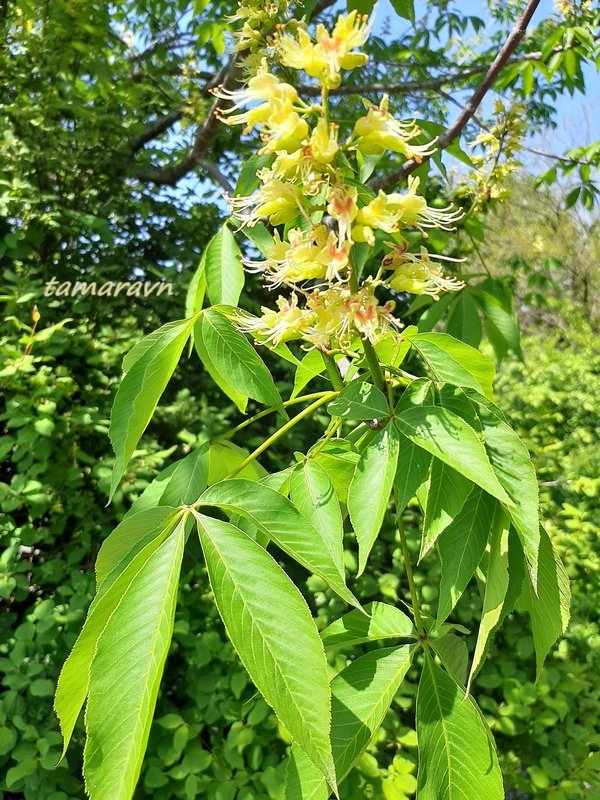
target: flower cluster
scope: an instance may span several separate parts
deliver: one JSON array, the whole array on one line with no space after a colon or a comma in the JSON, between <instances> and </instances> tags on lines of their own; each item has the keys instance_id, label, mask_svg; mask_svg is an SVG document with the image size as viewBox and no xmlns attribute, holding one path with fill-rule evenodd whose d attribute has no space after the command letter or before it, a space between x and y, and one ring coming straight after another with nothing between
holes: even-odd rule
<instances>
[{"instance_id":1,"label":"flower cluster","mask_svg":"<svg viewBox=\"0 0 600 800\"><path fill-rule=\"evenodd\" d=\"M257 172L259 187L250 195L230 198L234 215L242 226L252 227L265 220L275 228L272 244L261 260L245 261L246 269L261 273L268 288L288 289L291 296L279 295L275 308L263 307L261 317L238 313L236 325L270 347L298 338L321 350L349 349L362 339L375 342L392 326L401 327L393 315L394 302L381 302L377 296L379 286L400 293L427 294L437 300L441 291L458 291L463 283L444 276L438 258L422 247L419 253L409 253L403 231L418 230L425 236L428 228L451 230L462 214L451 208L432 208L419 192L419 179L410 178L406 191L374 194L358 180L359 169L352 178L348 166L381 156L388 151L418 162L434 153L433 142L424 142L418 123L399 121L391 115L387 96L376 106L365 102L366 113L358 119L344 142L340 140L340 127L329 119L329 92L340 85L342 71L364 66L368 57L359 50L369 35L369 20L355 11L339 17L331 32L319 24L313 38L303 21L279 26L272 47L280 66L304 72L321 84L321 104L307 104L295 88L272 71L264 58L244 90L232 92L221 88L214 93L231 104L221 117L227 125L243 124L245 133L256 128L262 141L260 152L268 164ZM354 247L385 247L384 256L375 274L359 284Z\"/></svg>"}]
</instances>

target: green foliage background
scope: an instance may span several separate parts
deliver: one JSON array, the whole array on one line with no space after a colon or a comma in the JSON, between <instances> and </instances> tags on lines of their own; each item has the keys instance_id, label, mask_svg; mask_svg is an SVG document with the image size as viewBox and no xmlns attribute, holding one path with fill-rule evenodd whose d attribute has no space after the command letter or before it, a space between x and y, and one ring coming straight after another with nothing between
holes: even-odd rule
<instances>
[{"instance_id":1,"label":"green foliage background","mask_svg":"<svg viewBox=\"0 0 600 800\"><path fill-rule=\"evenodd\" d=\"M50 703L58 671L78 633L93 592L91 569L100 541L158 470L225 426L233 412L191 366L183 369L143 440L142 447L113 507L104 508L111 463L106 427L122 356L139 336L138 320L124 315L117 325L97 324L82 316L34 342L30 357L7 325L1 344L4 357L0 378L6 398L2 410L0 510L3 549L1 558L0 671L4 690L0 704L0 797L59 800L85 797L79 772L81 737L56 770L61 741ZM475 693L496 735L507 787L523 793L513 797L589 798L599 796L598 761L599 738L593 727L600 711L596 682L600 665L598 523L599 454L595 445L600 358L591 333L583 323L524 339L525 362L505 361L496 388L500 403L533 454L542 487L543 514L573 580L574 604L570 630L550 657L538 684L534 683L533 647L526 621L517 613L505 624L476 683ZM207 578L192 548L185 561L173 642L137 797L280 800L283 789L281 762L288 737L250 683L225 636L210 597ZM365 755L344 796L398 798L413 796L415 785L414 685L408 675L371 751ZM374 551L373 567L350 587L361 600L399 600L405 590L401 555L391 519ZM318 578L294 575L324 627L340 610L339 601ZM425 602L435 602L436 557L427 557L415 574ZM455 620L474 631L481 602L476 585L458 606ZM295 443L290 437L273 466L284 467ZM418 546L416 509L411 524L415 554ZM180 441L177 453L162 449L164 442ZM348 549L348 567L355 555Z\"/></svg>"}]
</instances>

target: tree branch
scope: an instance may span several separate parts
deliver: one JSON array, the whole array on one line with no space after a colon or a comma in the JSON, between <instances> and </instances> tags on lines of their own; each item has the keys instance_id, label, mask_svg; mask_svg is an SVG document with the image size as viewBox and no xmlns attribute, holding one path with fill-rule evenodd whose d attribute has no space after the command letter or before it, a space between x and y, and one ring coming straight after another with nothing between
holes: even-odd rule
<instances>
[{"instance_id":1,"label":"tree branch","mask_svg":"<svg viewBox=\"0 0 600 800\"><path fill-rule=\"evenodd\" d=\"M507 39L487 71L483 80L453 124L448 127L437 139L436 146L438 150L443 150L456 140L469 121L473 117L482 101L494 82L525 34L528 25L541 0L529 0L523 13L514 26ZM370 186L375 190L389 188L404 179L418 168L423 163L410 158L402 167L375 181Z\"/></svg>"},{"instance_id":2,"label":"tree branch","mask_svg":"<svg viewBox=\"0 0 600 800\"><path fill-rule=\"evenodd\" d=\"M176 109L150 123L147 128L138 135L130 139L128 143L129 150L134 154L143 148L146 144L159 136L170 128L183 117L183 113L182 109Z\"/></svg>"}]
</instances>

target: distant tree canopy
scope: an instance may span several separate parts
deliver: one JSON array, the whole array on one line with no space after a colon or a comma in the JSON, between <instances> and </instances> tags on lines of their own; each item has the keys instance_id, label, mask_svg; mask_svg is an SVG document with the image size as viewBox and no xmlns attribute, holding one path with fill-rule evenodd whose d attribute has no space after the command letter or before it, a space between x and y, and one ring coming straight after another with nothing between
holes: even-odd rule
<instances>
[{"instance_id":1,"label":"distant tree canopy","mask_svg":"<svg viewBox=\"0 0 600 800\"><path fill-rule=\"evenodd\" d=\"M88 0L45 3L20 0L0 5L3 44L0 48L0 217L0 259L20 269L35 265L58 275L70 271L107 270L122 278L134 268L146 274L174 265L180 268L193 263L217 215L216 190L229 189L248 146L237 132L217 123L211 88L221 83L234 86L243 78L228 45L228 16L234 11L234 2L144 0L110 4ZM496 122L489 119L489 102L475 112L468 102L489 76L490 67L498 56L492 89L508 110L515 101L523 104L516 115L523 130L538 130L556 123L555 101L560 94L585 93L584 64L598 60L598 13L589 2L559 3L557 12L544 18L538 10L523 39L510 30L526 3L482 3L481 17L471 13L475 5L439 0L428 3L426 13L416 16L411 2L396 2L388 20L378 8L376 32L369 44L370 63L360 74L360 83L337 90L350 124L362 108L362 97L376 103L385 92L398 115L427 117L429 138L438 136L451 155L468 162L457 141L484 135ZM600 147L583 141L578 151L551 154L546 181L554 181L557 171L569 172L577 198L590 209L597 191L593 169L600 162ZM327 21L343 8L327 0L292 8L295 17L305 14ZM378 167L378 183L393 187L404 175L392 159ZM369 14L373 3L350 1L349 5ZM502 137L493 158L496 166L504 160ZM299 87L306 98L315 95L313 86Z\"/></svg>"}]
</instances>

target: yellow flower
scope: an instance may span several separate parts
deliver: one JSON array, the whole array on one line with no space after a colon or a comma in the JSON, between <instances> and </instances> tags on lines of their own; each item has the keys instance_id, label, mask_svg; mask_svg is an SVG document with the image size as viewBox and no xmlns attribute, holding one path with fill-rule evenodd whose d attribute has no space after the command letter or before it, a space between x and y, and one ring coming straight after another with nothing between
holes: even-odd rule
<instances>
[{"instance_id":1,"label":"yellow flower","mask_svg":"<svg viewBox=\"0 0 600 800\"><path fill-rule=\"evenodd\" d=\"M293 152L297 150L304 139L308 136L309 128L307 123L297 112L293 110L288 102L279 103L278 101L271 101L271 114L264 121L261 135L265 143L259 152L264 153L273 153L278 151Z\"/></svg>"},{"instance_id":2,"label":"yellow flower","mask_svg":"<svg viewBox=\"0 0 600 800\"><path fill-rule=\"evenodd\" d=\"M222 121L229 125L242 124L246 125L245 132L251 130L255 125L263 123L284 107L291 112L297 107L304 110L305 106L299 99L296 89L287 83L280 82L278 78L267 71L263 64L263 68L259 74L251 78L246 89L235 92L219 87L213 90L213 94L232 103L231 107L218 111ZM247 111L239 114L232 114L249 103L259 103Z\"/></svg>"},{"instance_id":3,"label":"yellow flower","mask_svg":"<svg viewBox=\"0 0 600 800\"><path fill-rule=\"evenodd\" d=\"M394 269L393 275L386 282L390 289L400 292L406 292L414 294L427 294L437 300L441 291L460 291L465 285L462 281L444 276L439 264L435 264L432 259L455 261L457 260L428 253L426 249L422 247L419 254L409 253L402 248L391 245L393 251L382 261L382 266L386 269Z\"/></svg>"},{"instance_id":4,"label":"yellow flower","mask_svg":"<svg viewBox=\"0 0 600 800\"><path fill-rule=\"evenodd\" d=\"M462 218L462 211L454 210L449 206L443 209L436 209L429 206L424 198L416 193L419 186L419 178L408 177L408 193L394 193L387 195L381 190L377 197L359 211L356 217L356 222L352 230L352 238L358 242L368 242L372 247L375 242L374 231L378 229L390 233L395 233L406 227L416 227L420 229L438 227L447 230L453 230L453 223Z\"/></svg>"},{"instance_id":5,"label":"yellow flower","mask_svg":"<svg viewBox=\"0 0 600 800\"><path fill-rule=\"evenodd\" d=\"M406 123L396 120L388 111L388 96L384 95L378 107L366 102L368 112L365 116L358 119L354 127L350 141L357 140L356 148L366 155L382 155L386 149L403 155L407 158L413 158L419 162L426 156L430 155L434 152L433 141L423 145L411 145L410 141L422 133L415 121Z\"/></svg>"},{"instance_id":6,"label":"yellow flower","mask_svg":"<svg viewBox=\"0 0 600 800\"><path fill-rule=\"evenodd\" d=\"M357 216L358 208L356 203L357 197L357 192L356 188L342 185L329 188L327 195L328 204L327 209L328 214L338 222L339 241L342 242L346 240L351 241L351 224Z\"/></svg>"},{"instance_id":7,"label":"yellow flower","mask_svg":"<svg viewBox=\"0 0 600 800\"><path fill-rule=\"evenodd\" d=\"M319 165L325 165L330 164L339 150L338 143L338 126L333 123L327 125L324 119L320 119L317 123L311 134L308 148L310 158Z\"/></svg>"},{"instance_id":8,"label":"yellow flower","mask_svg":"<svg viewBox=\"0 0 600 800\"><path fill-rule=\"evenodd\" d=\"M352 53L351 51L365 42L369 32L368 20L366 16L359 16L355 10L348 15L339 17L331 35L322 24L317 27L315 44L304 28L298 28L297 37L285 36L279 38L278 45L281 63L286 66L306 72L309 76L317 78L327 87L336 88L341 82L339 73L341 69L351 69L366 64L368 57L362 53Z\"/></svg>"},{"instance_id":9,"label":"yellow flower","mask_svg":"<svg viewBox=\"0 0 600 800\"><path fill-rule=\"evenodd\" d=\"M392 315L394 303L390 302L382 306L378 302L374 292L376 284L368 280L354 295L346 285L333 286L323 291L317 290L307 297L307 305L313 313L313 320L304 332L303 337L319 348L330 348L338 346L344 348L352 347L352 340L358 332L374 343L392 325L399 325Z\"/></svg>"},{"instance_id":10,"label":"yellow flower","mask_svg":"<svg viewBox=\"0 0 600 800\"><path fill-rule=\"evenodd\" d=\"M251 227L261 219L267 217L272 225L284 224L293 220L302 212L302 194L299 187L274 178L271 172L262 170L258 174L263 183L262 187L252 194L246 197L234 197L229 199L234 215L242 224Z\"/></svg>"},{"instance_id":11,"label":"yellow flower","mask_svg":"<svg viewBox=\"0 0 600 800\"><path fill-rule=\"evenodd\" d=\"M283 342L301 338L305 329L312 319L312 315L309 311L298 308L298 297L293 293L290 300L280 296L277 301L278 311L265 307L261 308L262 317L254 317L243 312L239 313L235 319L235 324L241 331L252 334L258 342L275 347Z\"/></svg>"}]
</instances>

